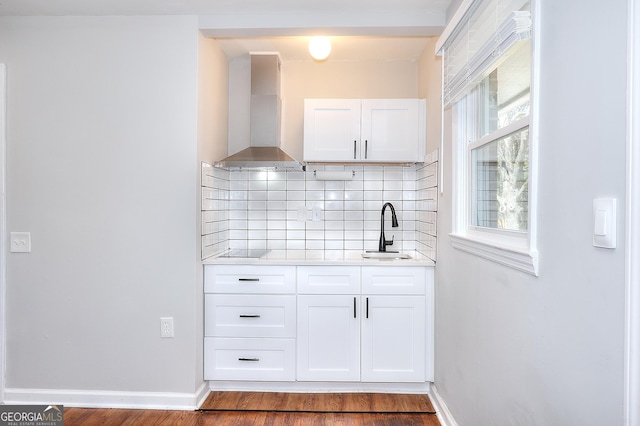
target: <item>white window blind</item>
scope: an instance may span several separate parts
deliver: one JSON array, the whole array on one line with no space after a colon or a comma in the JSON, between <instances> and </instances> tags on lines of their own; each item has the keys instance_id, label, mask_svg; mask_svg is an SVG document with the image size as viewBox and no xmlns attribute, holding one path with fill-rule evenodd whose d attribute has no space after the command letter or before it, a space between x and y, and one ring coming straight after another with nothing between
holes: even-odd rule
<instances>
[{"instance_id":1,"label":"white window blind","mask_svg":"<svg viewBox=\"0 0 640 426\"><path fill-rule=\"evenodd\" d=\"M440 40L438 44L442 46L439 52L443 57L443 105L447 107L452 105L469 91L500 63L506 59L511 48L520 41L531 37L532 21L530 11L519 9L528 4L528 1L508 0L473 0L465 14L445 40Z\"/></svg>"}]
</instances>

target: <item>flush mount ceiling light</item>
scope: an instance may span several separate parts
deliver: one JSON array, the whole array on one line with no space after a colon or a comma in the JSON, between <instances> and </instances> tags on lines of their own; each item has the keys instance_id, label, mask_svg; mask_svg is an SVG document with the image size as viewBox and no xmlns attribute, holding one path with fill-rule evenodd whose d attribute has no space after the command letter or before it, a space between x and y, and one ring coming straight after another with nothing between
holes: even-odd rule
<instances>
[{"instance_id":1,"label":"flush mount ceiling light","mask_svg":"<svg viewBox=\"0 0 640 426\"><path fill-rule=\"evenodd\" d=\"M331 51L331 43L329 37L323 36L317 36L310 39L308 47L310 53L313 58L320 61L326 59L329 55Z\"/></svg>"}]
</instances>

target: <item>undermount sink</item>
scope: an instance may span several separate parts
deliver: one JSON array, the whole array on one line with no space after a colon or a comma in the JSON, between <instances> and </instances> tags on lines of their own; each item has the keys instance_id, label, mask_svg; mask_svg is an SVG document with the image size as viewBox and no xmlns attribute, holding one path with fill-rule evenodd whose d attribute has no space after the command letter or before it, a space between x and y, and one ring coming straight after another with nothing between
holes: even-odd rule
<instances>
[{"instance_id":1,"label":"undermount sink","mask_svg":"<svg viewBox=\"0 0 640 426\"><path fill-rule=\"evenodd\" d=\"M367 251L361 254L362 258L380 259L411 259L412 257L408 254L395 251L388 251L384 252L378 251Z\"/></svg>"}]
</instances>

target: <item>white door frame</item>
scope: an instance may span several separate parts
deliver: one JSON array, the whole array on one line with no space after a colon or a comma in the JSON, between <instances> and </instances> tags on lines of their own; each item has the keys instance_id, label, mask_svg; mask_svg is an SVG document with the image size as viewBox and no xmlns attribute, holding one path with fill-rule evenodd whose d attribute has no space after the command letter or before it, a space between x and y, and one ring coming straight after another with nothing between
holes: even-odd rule
<instances>
[{"instance_id":1,"label":"white door frame","mask_svg":"<svg viewBox=\"0 0 640 426\"><path fill-rule=\"evenodd\" d=\"M5 177L6 169L6 108L7 102L6 65L0 63L0 402L4 402L5 376L5 302L6 254L7 241L6 226L6 181Z\"/></svg>"},{"instance_id":2,"label":"white door frame","mask_svg":"<svg viewBox=\"0 0 640 426\"><path fill-rule=\"evenodd\" d=\"M635 0L628 0L629 13L628 28L628 91L627 158L626 227L627 231L625 248L626 252L626 276L625 290L626 294L625 321L625 353L624 426L640 426L640 169L640 101L640 7L637 7Z\"/></svg>"}]
</instances>

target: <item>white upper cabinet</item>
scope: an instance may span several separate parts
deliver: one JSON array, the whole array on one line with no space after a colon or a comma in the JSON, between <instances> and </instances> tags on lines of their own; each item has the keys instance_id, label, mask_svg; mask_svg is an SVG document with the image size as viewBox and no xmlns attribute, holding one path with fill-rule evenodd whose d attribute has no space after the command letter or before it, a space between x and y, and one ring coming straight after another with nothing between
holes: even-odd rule
<instances>
[{"instance_id":1,"label":"white upper cabinet","mask_svg":"<svg viewBox=\"0 0 640 426\"><path fill-rule=\"evenodd\" d=\"M304 162L369 162L400 163L423 162L426 146L426 101L421 99L306 99L304 114Z\"/></svg>"}]
</instances>

